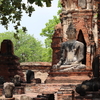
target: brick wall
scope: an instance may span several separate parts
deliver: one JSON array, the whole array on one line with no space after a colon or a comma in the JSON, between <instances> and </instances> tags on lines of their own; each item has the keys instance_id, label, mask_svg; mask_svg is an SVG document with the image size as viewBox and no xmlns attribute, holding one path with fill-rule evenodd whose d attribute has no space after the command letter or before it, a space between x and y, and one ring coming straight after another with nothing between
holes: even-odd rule
<instances>
[{"instance_id":1,"label":"brick wall","mask_svg":"<svg viewBox=\"0 0 100 100\"><path fill-rule=\"evenodd\" d=\"M61 0L62 10L62 11L60 15L61 24L59 28L57 28L53 36L52 42L53 56L52 61L54 62L51 64L55 64L59 61L60 57L60 46L58 45L57 44L60 44L68 39L66 37L66 32L67 28L72 21L75 27L76 27L77 33L76 39L79 41L83 42L85 46L85 55L84 53L85 57L83 63L86 64L87 68L88 69L92 69L92 65L93 59L96 53L96 49L98 48L98 39L97 22L97 11L98 7L97 9L97 3L99 3L94 0L81 0L83 1L79 0ZM59 37L58 39L58 32L60 36ZM62 31L57 31L58 29ZM55 45L56 44L56 47Z\"/></svg>"}]
</instances>

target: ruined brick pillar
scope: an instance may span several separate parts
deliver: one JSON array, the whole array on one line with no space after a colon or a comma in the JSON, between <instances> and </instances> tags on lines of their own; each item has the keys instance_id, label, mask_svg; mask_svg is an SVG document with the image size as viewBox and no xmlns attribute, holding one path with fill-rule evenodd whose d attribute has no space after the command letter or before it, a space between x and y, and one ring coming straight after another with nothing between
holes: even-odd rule
<instances>
[{"instance_id":1,"label":"ruined brick pillar","mask_svg":"<svg viewBox=\"0 0 100 100\"><path fill-rule=\"evenodd\" d=\"M98 29L98 43L97 54L99 57L99 65L98 63L99 67L98 65L99 69L98 71L99 73L99 78L100 76L100 0L96 0L98 4L98 17L97 21Z\"/></svg>"},{"instance_id":2,"label":"ruined brick pillar","mask_svg":"<svg viewBox=\"0 0 100 100\"><path fill-rule=\"evenodd\" d=\"M58 62L60 58L60 49L62 41L62 28L60 23L55 26L55 30L54 34L52 38L52 42L51 46L53 50L52 59L52 65L53 65L57 63L58 63Z\"/></svg>"},{"instance_id":3,"label":"ruined brick pillar","mask_svg":"<svg viewBox=\"0 0 100 100\"><path fill-rule=\"evenodd\" d=\"M97 52L100 56L100 1L98 4L98 22L97 20L98 24L98 47Z\"/></svg>"},{"instance_id":4,"label":"ruined brick pillar","mask_svg":"<svg viewBox=\"0 0 100 100\"><path fill-rule=\"evenodd\" d=\"M79 9L79 11L75 11L72 13L73 21L74 26L75 25L77 32L77 40L84 43L85 47L84 53L85 51L84 56L85 54L84 63L85 65L86 63L87 69L91 69L91 65L92 65L91 61L93 58L92 57L91 48L92 50L91 45L91 41L94 41L94 39L90 37L93 35L92 30L92 17L93 19L92 9L88 10L89 9Z\"/></svg>"},{"instance_id":5,"label":"ruined brick pillar","mask_svg":"<svg viewBox=\"0 0 100 100\"><path fill-rule=\"evenodd\" d=\"M0 76L2 76L3 77L5 81L11 81L15 74L16 75L17 74L21 76L22 81L24 81L24 73L23 75L22 71L20 67L19 59L15 54L14 56L13 44L11 40L3 40L1 44L1 48L0 59Z\"/></svg>"}]
</instances>

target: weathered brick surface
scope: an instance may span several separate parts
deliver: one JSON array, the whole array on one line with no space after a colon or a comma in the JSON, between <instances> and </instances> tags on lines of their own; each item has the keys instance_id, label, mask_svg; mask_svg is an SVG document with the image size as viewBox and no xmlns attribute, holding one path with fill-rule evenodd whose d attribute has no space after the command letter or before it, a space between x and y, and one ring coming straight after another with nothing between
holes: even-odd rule
<instances>
[{"instance_id":1,"label":"weathered brick surface","mask_svg":"<svg viewBox=\"0 0 100 100\"><path fill-rule=\"evenodd\" d=\"M51 66L52 64L48 62L23 62L19 64L21 65L20 66L22 70L35 70L43 72L47 72L50 71Z\"/></svg>"},{"instance_id":2,"label":"weathered brick surface","mask_svg":"<svg viewBox=\"0 0 100 100\"><path fill-rule=\"evenodd\" d=\"M60 27L56 27L58 28L54 33L52 41L53 53L53 60L52 58L53 63L51 64L55 64L59 61L60 55L60 46L57 44L60 44L65 41L67 40L66 35L65 33L69 24L69 23L73 22L74 26L75 25L77 32L77 34L76 39L84 43L85 47L85 55L84 53L85 57L83 63L86 64L87 68L88 69L92 69L92 64L94 55L95 54L91 53L92 47L97 48L95 45L96 44L98 44L97 41L98 36L96 30L98 29L94 29L94 28L96 24L96 17L94 17L96 14L97 13L95 9L99 9L95 6L97 3L99 3L94 1L93 3L88 0L87 0L85 4L84 3L83 1L77 0L69 0L71 1L65 0L61 0L62 9L62 13L60 15L61 24ZM58 35L61 35L58 42L56 42L58 38L57 39ZM59 28L62 31L58 31ZM95 53L96 51L94 50L93 52ZM55 46L56 44L56 48L54 48ZM69 5L69 6L66 5L70 4ZM84 8L83 6L84 4ZM95 19L95 23L94 21Z\"/></svg>"},{"instance_id":3,"label":"weathered brick surface","mask_svg":"<svg viewBox=\"0 0 100 100\"><path fill-rule=\"evenodd\" d=\"M55 26L55 31L52 37L52 41L51 46L53 50L52 59L52 65L56 64L59 60L60 58L60 50L61 44L63 40L62 39L62 27L60 23Z\"/></svg>"},{"instance_id":4,"label":"weathered brick surface","mask_svg":"<svg viewBox=\"0 0 100 100\"><path fill-rule=\"evenodd\" d=\"M25 93L39 93L48 94L52 94L58 91L59 88L60 90L61 85L59 84L32 84L34 85L30 84L32 85L28 84L27 84L25 88Z\"/></svg>"},{"instance_id":5,"label":"weathered brick surface","mask_svg":"<svg viewBox=\"0 0 100 100\"><path fill-rule=\"evenodd\" d=\"M80 83L85 80L90 80L88 79L92 78L87 75L78 75L80 76L76 75L77 76L73 75L71 76L66 77L68 76L54 76L56 77L49 76L46 81L46 83L63 83L72 84L76 84Z\"/></svg>"},{"instance_id":6,"label":"weathered brick surface","mask_svg":"<svg viewBox=\"0 0 100 100\"><path fill-rule=\"evenodd\" d=\"M13 44L11 40L3 40L1 44L1 48L0 59L0 68L1 66L0 72L0 76L2 76L3 77L5 81L11 81L13 79L14 75L19 74L21 76L21 80L24 81L24 76L23 78L24 74L23 75L22 71L20 67L19 58L18 57L14 55L13 46Z\"/></svg>"}]
</instances>

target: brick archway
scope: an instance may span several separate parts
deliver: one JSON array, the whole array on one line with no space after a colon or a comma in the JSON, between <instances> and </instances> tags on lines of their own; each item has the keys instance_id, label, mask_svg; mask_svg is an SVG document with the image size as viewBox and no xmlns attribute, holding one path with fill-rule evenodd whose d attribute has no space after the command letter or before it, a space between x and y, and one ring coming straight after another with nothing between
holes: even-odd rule
<instances>
[{"instance_id":1,"label":"brick archway","mask_svg":"<svg viewBox=\"0 0 100 100\"><path fill-rule=\"evenodd\" d=\"M76 40L77 38L77 40L81 40L81 38L84 39L80 42L83 42L85 44L85 48L86 52L85 50L85 56L84 63L86 64L87 68L87 69L91 69L92 68L91 59L91 53L90 55L91 50L90 52L91 48L90 45L91 43L89 39L89 34L93 34L89 32L91 31L89 31L91 28L91 26L92 22L91 23L90 20L88 20L89 22L87 23L84 21L86 19L79 17L77 19L73 19L73 24L75 25L77 32ZM90 21L91 24L88 24ZM85 26L89 25L88 26L88 27ZM85 60L86 58L86 62Z\"/></svg>"},{"instance_id":2,"label":"brick archway","mask_svg":"<svg viewBox=\"0 0 100 100\"><path fill-rule=\"evenodd\" d=\"M88 69L92 69L91 57L90 50L91 52L91 48L89 44L90 44L90 39L89 41L88 33L87 29L82 27L82 29L78 29L77 34L77 40L83 43L84 43L85 46L84 55L85 56L83 62L81 63L86 64L87 68Z\"/></svg>"},{"instance_id":3,"label":"brick archway","mask_svg":"<svg viewBox=\"0 0 100 100\"><path fill-rule=\"evenodd\" d=\"M86 64L86 49L87 49L85 40L83 34L82 30L79 30L78 37L77 35L77 40L83 43L84 45L84 58L82 62L84 64Z\"/></svg>"}]
</instances>

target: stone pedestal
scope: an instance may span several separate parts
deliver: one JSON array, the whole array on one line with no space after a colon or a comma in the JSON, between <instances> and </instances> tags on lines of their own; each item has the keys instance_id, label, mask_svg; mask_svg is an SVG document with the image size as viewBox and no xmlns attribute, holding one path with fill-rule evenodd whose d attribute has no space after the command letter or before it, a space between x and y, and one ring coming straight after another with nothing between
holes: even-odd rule
<instances>
[{"instance_id":1,"label":"stone pedestal","mask_svg":"<svg viewBox=\"0 0 100 100\"><path fill-rule=\"evenodd\" d=\"M74 84L81 83L82 81L91 79L92 73L91 71L87 71L83 72L50 72L48 77L45 82L48 83L66 83L71 84L69 83Z\"/></svg>"},{"instance_id":2,"label":"stone pedestal","mask_svg":"<svg viewBox=\"0 0 100 100\"><path fill-rule=\"evenodd\" d=\"M70 100L74 100L74 96L75 94L74 90L75 86L73 85L74 86L68 85L64 85L58 90L57 94L57 98L59 98L56 100L65 100L63 99Z\"/></svg>"},{"instance_id":3,"label":"stone pedestal","mask_svg":"<svg viewBox=\"0 0 100 100\"><path fill-rule=\"evenodd\" d=\"M62 93L58 93L57 95L58 99L57 100L73 100L75 99L71 99L73 98L72 95L73 94ZM64 99L62 99L62 98L63 98Z\"/></svg>"},{"instance_id":4,"label":"stone pedestal","mask_svg":"<svg viewBox=\"0 0 100 100\"><path fill-rule=\"evenodd\" d=\"M55 69L57 70L53 69L54 70L57 72L84 72L86 69L86 65L82 64L73 64L71 65L61 65L60 68Z\"/></svg>"}]
</instances>

